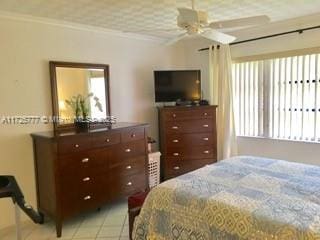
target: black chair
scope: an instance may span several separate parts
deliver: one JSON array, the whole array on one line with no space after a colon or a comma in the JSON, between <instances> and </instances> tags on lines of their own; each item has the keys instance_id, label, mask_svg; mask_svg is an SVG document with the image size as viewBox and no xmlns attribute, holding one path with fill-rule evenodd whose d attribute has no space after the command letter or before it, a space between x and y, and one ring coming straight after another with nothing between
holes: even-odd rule
<instances>
[{"instance_id":1,"label":"black chair","mask_svg":"<svg viewBox=\"0 0 320 240\"><path fill-rule=\"evenodd\" d=\"M16 223L17 235L17 239L19 240L21 239L20 222L20 215L19 208L23 210L29 217L34 223L41 224L45 221L44 220L43 216L34 210L31 206L26 203L22 192L14 176L6 176L0 175L0 198L11 198L13 202L15 205Z\"/></svg>"}]
</instances>

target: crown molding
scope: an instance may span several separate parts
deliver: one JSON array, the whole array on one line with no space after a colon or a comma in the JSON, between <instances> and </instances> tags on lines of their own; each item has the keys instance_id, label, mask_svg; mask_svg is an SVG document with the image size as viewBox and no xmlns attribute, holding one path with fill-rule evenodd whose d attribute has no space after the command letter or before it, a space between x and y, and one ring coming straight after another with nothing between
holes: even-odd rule
<instances>
[{"instance_id":1,"label":"crown molding","mask_svg":"<svg viewBox=\"0 0 320 240\"><path fill-rule=\"evenodd\" d=\"M105 28L82 24L66 21L42 17L38 17L30 15L21 14L4 11L0 11L0 18L13 20L20 21L37 23L72 29L84 31L95 32L95 33L106 34L112 36L116 36L121 37L138 40L149 41L162 43L166 38L157 37L141 34L131 33Z\"/></svg>"}]
</instances>

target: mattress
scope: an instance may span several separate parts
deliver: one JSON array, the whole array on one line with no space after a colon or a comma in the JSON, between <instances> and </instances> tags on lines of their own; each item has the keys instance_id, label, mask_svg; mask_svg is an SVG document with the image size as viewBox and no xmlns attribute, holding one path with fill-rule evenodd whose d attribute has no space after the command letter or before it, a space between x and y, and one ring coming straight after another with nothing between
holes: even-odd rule
<instances>
[{"instance_id":1,"label":"mattress","mask_svg":"<svg viewBox=\"0 0 320 240\"><path fill-rule=\"evenodd\" d=\"M149 239L164 240L174 239L179 240L208 240L262 239L266 240L270 239L286 239L290 240L299 239L307 240L312 239L320 239L320 167L272 159L244 156L240 156L221 161L165 182L159 185L150 192L144 204L140 214L136 219L133 234L133 240L145 240Z\"/></svg>"}]
</instances>

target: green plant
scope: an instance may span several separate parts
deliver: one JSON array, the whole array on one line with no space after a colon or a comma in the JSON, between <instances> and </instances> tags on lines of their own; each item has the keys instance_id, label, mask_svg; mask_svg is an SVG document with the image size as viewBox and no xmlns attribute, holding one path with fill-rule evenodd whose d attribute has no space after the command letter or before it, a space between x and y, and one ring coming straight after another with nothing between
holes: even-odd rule
<instances>
[{"instance_id":1,"label":"green plant","mask_svg":"<svg viewBox=\"0 0 320 240\"><path fill-rule=\"evenodd\" d=\"M88 100L89 100L92 96L95 102L95 107L97 107L102 113L102 106L100 102L98 97L94 96L94 94L92 93L90 93L86 96L82 96L84 95L79 94L75 96L72 96L69 100L65 100L66 104L71 107L75 115L76 119L78 119L87 120L90 112L90 108Z\"/></svg>"}]
</instances>

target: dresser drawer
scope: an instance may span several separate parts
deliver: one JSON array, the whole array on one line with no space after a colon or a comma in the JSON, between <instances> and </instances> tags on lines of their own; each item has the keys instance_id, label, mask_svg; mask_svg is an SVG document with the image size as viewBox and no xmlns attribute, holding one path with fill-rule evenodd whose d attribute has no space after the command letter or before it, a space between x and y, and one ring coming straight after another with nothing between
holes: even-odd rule
<instances>
[{"instance_id":1,"label":"dresser drawer","mask_svg":"<svg viewBox=\"0 0 320 240\"><path fill-rule=\"evenodd\" d=\"M80 211L83 211L96 208L100 206L105 202L106 202L109 196L108 187L109 189L108 178L105 176L92 176L89 182L82 179L76 177L68 178L61 178L60 186L62 187L61 192L61 202L63 213L65 217L74 215Z\"/></svg>"},{"instance_id":2,"label":"dresser drawer","mask_svg":"<svg viewBox=\"0 0 320 240\"><path fill-rule=\"evenodd\" d=\"M138 158L128 159L121 161L114 162L110 165L110 169L113 173L114 178L116 176L120 177L129 175L140 174L144 174L146 170L146 158L144 157L136 157Z\"/></svg>"},{"instance_id":3,"label":"dresser drawer","mask_svg":"<svg viewBox=\"0 0 320 240\"><path fill-rule=\"evenodd\" d=\"M66 154L86 150L91 148L91 139L89 136L83 135L85 136L70 137L72 136L66 136L58 139L58 154Z\"/></svg>"},{"instance_id":4,"label":"dresser drawer","mask_svg":"<svg viewBox=\"0 0 320 240\"><path fill-rule=\"evenodd\" d=\"M139 140L144 139L144 128L142 127L138 127L136 128L132 128L127 130L123 130L121 133L121 141L123 142L127 142Z\"/></svg>"},{"instance_id":5,"label":"dresser drawer","mask_svg":"<svg viewBox=\"0 0 320 240\"><path fill-rule=\"evenodd\" d=\"M211 132L214 128L215 122L211 119L204 119L200 120L196 120L176 121L171 121L166 123L166 128L165 130L167 134L186 133L194 133Z\"/></svg>"},{"instance_id":6,"label":"dresser drawer","mask_svg":"<svg viewBox=\"0 0 320 240\"><path fill-rule=\"evenodd\" d=\"M111 133L102 133L96 134L93 136L92 137L92 146L95 147L102 147L116 144L120 143L120 132L113 132Z\"/></svg>"},{"instance_id":7,"label":"dresser drawer","mask_svg":"<svg viewBox=\"0 0 320 240\"><path fill-rule=\"evenodd\" d=\"M108 154L107 150L99 150L86 151L59 156L58 161L59 170L61 173L74 175L77 172L86 174L87 173L96 174L100 174L108 171Z\"/></svg>"},{"instance_id":8,"label":"dresser drawer","mask_svg":"<svg viewBox=\"0 0 320 240\"><path fill-rule=\"evenodd\" d=\"M166 179L168 178L172 178L200 168L208 164L211 164L217 161L210 159L200 159L202 160L196 159L190 159L188 160L171 160L166 162L167 166L167 174Z\"/></svg>"},{"instance_id":9,"label":"dresser drawer","mask_svg":"<svg viewBox=\"0 0 320 240\"><path fill-rule=\"evenodd\" d=\"M145 139L137 141L125 143L119 145L112 151L110 151L109 156L110 162L111 164L115 164L119 162L120 161L124 161L122 160L146 155L145 144L146 144L144 140Z\"/></svg>"},{"instance_id":10,"label":"dresser drawer","mask_svg":"<svg viewBox=\"0 0 320 240\"><path fill-rule=\"evenodd\" d=\"M145 172L140 174L130 175L121 177L121 178L116 174L112 174L111 176L112 178L110 182L111 194L115 197L122 196L128 196L141 191L145 191L148 183L147 180Z\"/></svg>"},{"instance_id":11,"label":"dresser drawer","mask_svg":"<svg viewBox=\"0 0 320 240\"><path fill-rule=\"evenodd\" d=\"M213 133L209 132L210 133L204 133L184 134L167 134L166 139L167 147L174 147L179 146L177 147L188 146L194 146L213 145L215 141Z\"/></svg>"},{"instance_id":12,"label":"dresser drawer","mask_svg":"<svg viewBox=\"0 0 320 240\"><path fill-rule=\"evenodd\" d=\"M166 153L166 158L177 159L177 160L182 159L206 159L210 158L211 159L216 159L216 151L215 147L212 145L210 146L194 146L174 147L168 147Z\"/></svg>"},{"instance_id":13,"label":"dresser drawer","mask_svg":"<svg viewBox=\"0 0 320 240\"><path fill-rule=\"evenodd\" d=\"M186 110L183 109L179 110L179 109L166 112L165 112L164 116L166 121L183 120L192 119L196 119L213 118L215 115L215 109L209 108L204 109L204 108L198 109L200 108L195 107L193 108L189 108Z\"/></svg>"}]
</instances>

